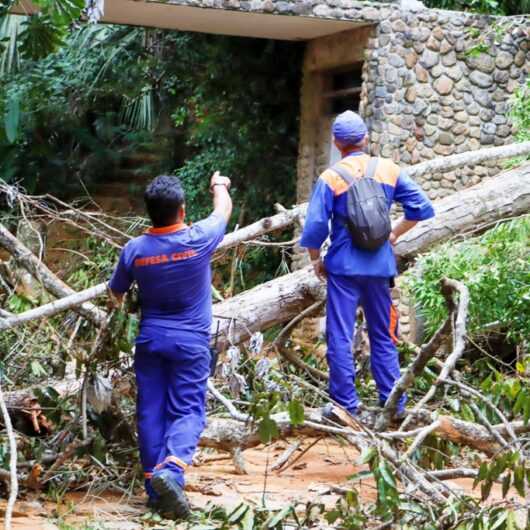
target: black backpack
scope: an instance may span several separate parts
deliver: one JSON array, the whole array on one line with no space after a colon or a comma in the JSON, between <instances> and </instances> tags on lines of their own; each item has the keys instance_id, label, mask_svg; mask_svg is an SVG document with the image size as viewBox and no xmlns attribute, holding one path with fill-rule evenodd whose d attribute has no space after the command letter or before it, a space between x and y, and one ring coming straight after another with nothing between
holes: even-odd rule
<instances>
[{"instance_id":1,"label":"black backpack","mask_svg":"<svg viewBox=\"0 0 530 530\"><path fill-rule=\"evenodd\" d=\"M378 158L371 158L368 164L364 178L354 178L346 168L339 163L330 168L335 172L348 184L347 197L347 218L343 219L344 224L348 227L354 244L362 249L374 251L381 247L388 239L391 232L391 224L387 200L382 185L373 178L378 162Z\"/></svg>"}]
</instances>

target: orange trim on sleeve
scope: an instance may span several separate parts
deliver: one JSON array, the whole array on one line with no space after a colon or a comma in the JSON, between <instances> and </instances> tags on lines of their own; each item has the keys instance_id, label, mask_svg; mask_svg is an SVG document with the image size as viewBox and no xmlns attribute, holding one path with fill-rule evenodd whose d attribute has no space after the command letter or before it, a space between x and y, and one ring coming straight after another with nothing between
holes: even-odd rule
<instances>
[{"instance_id":1,"label":"orange trim on sleeve","mask_svg":"<svg viewBox=\"0 0 530 530\"><path fill-rule=\"evenodd\" d=\"M390 316L389 331L390 337L394 344L397 344L399 341L397 334L398 323L399 319L399 314L397 309L394 304L391 304L390 309Z\"/></svg>"},{"instance_id":2,"label":"orange trim on sleeve","mask_svg":"<svg viewBox=\"0 0 530 530\"><path fill-rule=\"evenodd\" d=\"M186 224L181 222L163 227L151 227L145 232L152 235L162 235L176 232L187 228Z\"/></svg>"},{"instance_id":3,"label":"orange trim on sleeve","mask_svg":"<svg viewBox=\"0 0 530 530\"><path fill-rule=\"evenodd\" d=\"M164 467L166 464L171 463L175 464L183 470L184 470L189 466L184 461L177 457L172 455L169 455L160 463L155 466L155 469L158 470Z\"/></svg>"},{"instance_id":4,"label":"orange trim on sleeve","mask_svg":"<svg viewBox=\"0 0 530 530\"><path fill-rule=\"evenodd\" d=\"M151 472L144 472L144 478L149 479L151 479L153 475L153 473Z\"/></svg>"}]
</instances>

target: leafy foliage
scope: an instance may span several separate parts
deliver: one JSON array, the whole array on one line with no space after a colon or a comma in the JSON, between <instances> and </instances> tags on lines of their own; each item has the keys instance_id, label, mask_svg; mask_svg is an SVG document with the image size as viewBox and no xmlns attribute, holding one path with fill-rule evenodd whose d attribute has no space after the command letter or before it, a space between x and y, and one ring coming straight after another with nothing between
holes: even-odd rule
<instances>
[{"instance_id":1,"label":"leafy foliage","mask_svg":"<svg viewBox=\"0 0 530 530\"><path fill-rule=\"evenodd\" d=\"M507 339L514 343L519 343L530 338L530 270L528 264L530 241L530 218L526 216L496 226L481 236L458 243L450 242L418 260L419 275L409 275L408 278L413 296L425 320L428 333L432 334L447 315L443 299L439 291L439 282L445 276L462 281L468 286L470 293L470 316L468 327L471 337L486 337L488 326L507 331Z\"/></svg>"},{"instance_id":2,"label":"leafy foliage","mask_svg":"<svg viewBox=\"0 0 530 530\"><path fill-rule=\"evenodd\" d=\"M527 0L424 0L425 5L432 8L436 8L463 11L470 11L480 13L498 15L513 15L530 13L530 2Z\"/></svg>"},{"instance_id":3,"label":"leafy foliage","mask_svg":"<svg viewBox=\"0 0 530 530\"><path fill-rule=\"evenodd\" d=\"M526 141L530 140L530 76L526 79L526 84L519 87L512 98L510 114L511 119L517 130L516 137L519 141Z\"/></svg>"}]
</instances>

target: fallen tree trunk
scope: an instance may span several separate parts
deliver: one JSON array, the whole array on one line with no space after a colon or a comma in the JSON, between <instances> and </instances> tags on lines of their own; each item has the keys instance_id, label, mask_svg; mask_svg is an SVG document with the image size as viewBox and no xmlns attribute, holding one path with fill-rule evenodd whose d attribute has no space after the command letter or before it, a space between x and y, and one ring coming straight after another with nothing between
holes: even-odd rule
<instances>
[{"instance_id":1,"label":"fallen tree trunk","mask_svg":"<svg viewBox=\"0 0 530 530\"><path fill-rule=\"evenodd\" d=\"M408 170L409 176L414 177L439 172L449 171L466 166L472 166L483 162L501 160L530 154L530 141L520 143L480 149L449 156L437 158L411 166Z\"/></svg>"},{"instance_id":2,"label":"fallen tree trunk","mask_svg":"<svg viewBox=\"0 0 530 530\"><path fill-rule=\"evenodd\" d=\"M523 214L530 210L530 163L508 172L435 202L436 217L417 226L402 237L395 250L397 256L404 259L412 258L420 252L425 252L435 244L459 233L475 228L480 225ZM291 319L308 306L324 296L323 286L308 267L263 284L225 301L214 304L214 323L211 331L216 332L218 320L225 342L237 343L247 339L257 330L264 330ZM59 308L41 307L30 311L44 311L39 316L49 316L79 303L79 296L86 300L105 292L105 283L94 287L63 299ZM7 319L0 319L0 331L19 325L27 319L24 313Z\"/></svg>"},{"instance_id":3,"label":"fallen tree trunk","mask_svg":"<svg viewBox=\"0 0 530 530\"><path fill-rule=\"evenodd\" d=\"M436 216L430 220L420 223L413 229L401 237L395 248L395 252L398 257L404 259L411 259L419 253L428 251L433 245L467 231L505 218L518 216L530 212L530 163L506 172L496 177L484 181L474 186L435 202Z\"/></svg>"}]
</instances>

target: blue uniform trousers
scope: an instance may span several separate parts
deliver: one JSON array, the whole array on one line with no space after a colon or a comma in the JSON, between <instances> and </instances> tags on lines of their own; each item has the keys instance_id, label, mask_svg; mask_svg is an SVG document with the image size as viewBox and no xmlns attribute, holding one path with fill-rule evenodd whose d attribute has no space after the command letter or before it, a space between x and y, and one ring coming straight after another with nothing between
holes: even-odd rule
<instances>
[{"instance_id":1,"label":"blue uniform trousers","mask_svg":"<svg viewBox=\"0 0 530 530\"><path fill-rule=\"evenodd\" d=\"M330 376L329 391L331 398L350 412L355 413L359 403L355 385L355 370L352 349L357 306L361 304L366 318L371 352L371 368L378 390L380 403L385 403L395 383L400 376L398 352L396 348L397 312L392 303L390 289L389 278L362 276L347 276L337 275L327 272L327 320L326 325L327 347L327 358ZM402 397L398 410L403 410L406 398Z\"/></svg>"},{"instance_id":2,"label":"blue uniform trousers","mask_svg":"<svg viewBox=\"0 0 530 530\"><path fill-rule=\"evenodd\" d=\"M209 373L210 355L207 341L202 337L193 338L193 334L183 334L169 329L157 327L143 328L136 342L135 369L137 388L137 416L140 456L146 479L146 491L151 496L156 496L150 486L150 478L156 469L168 468L173 471L178 482L184 487L184 468L192 462L192 458L205 425L206 390Z\"/></svg>"}]
</instances>

